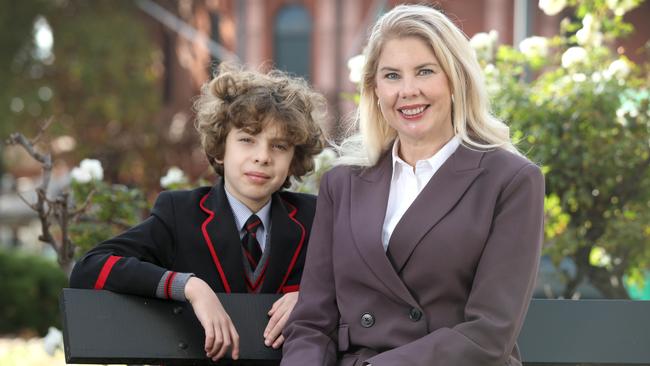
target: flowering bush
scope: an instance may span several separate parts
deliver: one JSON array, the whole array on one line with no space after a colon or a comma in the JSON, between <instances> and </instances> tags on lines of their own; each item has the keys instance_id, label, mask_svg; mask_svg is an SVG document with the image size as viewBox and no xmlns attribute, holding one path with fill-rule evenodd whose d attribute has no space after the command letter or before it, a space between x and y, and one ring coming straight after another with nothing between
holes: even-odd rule
<instances>
[{"instance_id":1,"label":"flowering bush","mask_svg":"<svg viewBox=\"0 0 650 366\"><path fill-rule=\"evenodd\" d=\"M521 42L517 49L505 46L491 48L482 44L477 53L483 66L488 87L498 115L510 124L512 133L520 149L534 161L542 165L546 175L547 193L546 253L558 262L564 257L570 256L578 267L575 275L566 275L566 297L573 296L577 286L586 278L607 297L628 297L623 285L624 278L639 283L650 264L650 97L648 86L648 64L636 65L624 55L612 52L614 41L632 31L631 26L623 22L622 16L642 1L635 0L582 1L572 0L562 1L542 0L538 3L547 15L559 14L567 7L574 7L575 17L563 19L559 35L551 38L531 37ZM473 37L480 40L496 38L483 34Z\"/></svg>"},{"instance_id":2,"label":"flowering bush","mask_svg":"<svg viewBox=\"0 0 650 366\"><path fill-rule=\"evenodd\" d=\"M138 223L141 219L147 204L144 194L138 189L116 184L109 184L103 180L103 169L99 160L85 159L71 171L71 181L70 185L73 197L78 206L87 201L87 206L84 213L75 222L70 225L70 239L79 248L78 254L84 253L98 243L111 237Z\"/></svg>"}]
</instances>

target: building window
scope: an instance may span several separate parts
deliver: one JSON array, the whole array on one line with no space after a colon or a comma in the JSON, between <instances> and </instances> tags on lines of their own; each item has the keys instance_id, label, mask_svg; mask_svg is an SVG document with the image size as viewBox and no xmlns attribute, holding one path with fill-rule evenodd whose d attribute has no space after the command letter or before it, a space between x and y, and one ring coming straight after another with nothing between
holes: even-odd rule
<instances>
[{"instance_id":1,"label":"building window","mask_svg":"<svg viewBox=\"0 0 650 366\"><path fill-rule=\"evenodd\" d=\"M210 12L210 24L211 22L210 29L211 29L210 34L210 38L214 41L218 43L222 42L221 38L220 29L220 19L219 14L215 12ZM209 75L213 75L217 68L219 64L222 60L216 57L212 53L211 58L211 62L209 71Z\"/></svg>"},{"instance_id":2,"label":"building window","mask_svg":"<svg viewBox=\"0 0 650 366\"><path fill-rule=\"evenodd\" d=\"M312 22L308 13L304 7L300 5L289 5L281 8L277 13L274 24L274 61L275 67L288 72L305 78L310 80L311 52L311 40Z\"/></svg>"}]
</instances>

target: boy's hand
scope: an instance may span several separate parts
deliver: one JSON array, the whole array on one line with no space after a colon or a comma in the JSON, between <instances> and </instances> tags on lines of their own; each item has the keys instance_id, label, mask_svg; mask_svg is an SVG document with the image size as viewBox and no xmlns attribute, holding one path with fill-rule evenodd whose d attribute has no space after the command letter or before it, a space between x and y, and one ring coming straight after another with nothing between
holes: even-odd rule
<instances>
[{"instance_id":1,"label":"boy's hand","mask_svg":"<svg viewBox=\"0 0 650 366\"><path fill-rule=\"evenodd\" d=\"M287 293L275 302L268 313L270 318L264 333L265 341L265 345L273 347L275 349L279 348L284 343L284 338L281 333L285 325L287 320L297 301L299 292L295 292Z\"/></svg>"},{"instance_id":2,"label":"boy's hand","mask_svg":"<svg viewBox=\"0 0 650 366\"><path fill-rule=\"evenodd\" d=\"M213 290L202 280L196 277L191 277L186 284L184 291L187 299L191 304L195 314L205 331L205 343L204 348L206 352L206 356L216 361L224 356L230 347L232 347L231 355L233 360L237 360L239 355L239 336L229 316L226 312Z\"/></svg>"}]
</instances>

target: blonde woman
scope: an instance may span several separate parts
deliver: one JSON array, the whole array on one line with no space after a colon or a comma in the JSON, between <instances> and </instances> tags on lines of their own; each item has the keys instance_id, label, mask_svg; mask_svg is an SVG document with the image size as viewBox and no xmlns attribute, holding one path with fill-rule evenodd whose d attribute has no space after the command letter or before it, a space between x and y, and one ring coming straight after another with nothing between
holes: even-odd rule
<instances>
[{"instance_id":1,"label":"blonde woman","mask_svg":"<svg viewBox=\"0 0 650 366\"><path fill-rule=\"evenodd\" d=\"M373 28L367 45L358 120L359 133L343 143L342 165L327 173L322 181L299 300L284 331L283 366L306 365L412 365L477 366L521 364L516 341L529 303L537 271L543 231L544 180L539 168L522 156L511 143L507 126L491 115L479 66L464 34L445 16L433 8L417 5L398 6L379 19Z\"/></svg>"}]
</instances>

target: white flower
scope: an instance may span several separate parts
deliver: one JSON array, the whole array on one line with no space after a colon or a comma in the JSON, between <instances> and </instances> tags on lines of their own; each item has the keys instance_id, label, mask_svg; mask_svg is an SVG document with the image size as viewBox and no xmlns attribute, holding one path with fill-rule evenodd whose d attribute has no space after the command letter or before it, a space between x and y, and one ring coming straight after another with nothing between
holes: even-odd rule
<instances>
[{"instance_id":1,"label":"white flower","mask_svg":"<svg viewBox=\"0 0 650 366\"><path fill-rule=\"evenodd\" d=\"M538 7L547 15L552 16L557 14L561 12L566 6L566 0L539 0Z\"/></svg>"},{"instance_id":2,"label":"white flower","mask_svg":"<svg viewBox=\"0 0 650 366\"><path fill-rule=\"evenodd\" d=\"M576 73L572 75L572 79L574 82L579 83L586 81L587 79L586 75L583 73Z\"/></svg>"},{"instance_id":3,"label":"white flower","mask_svg":"<svg viewBox=\"0 0 650 366\"><path fill-rule=\"evenodd\" d=\"M45 350L50 356L54 355L55 351L63 346L63 337L61 331L54 327L49 327L47 335L43 339L43 346Z\"/></svg>"},{"instance_id":4,"label":"white flower","mask_svg":"<svg viewBox=\"0 0 650 366\"><path fill-rule=\"evenodd\" d=\"M569 68L575 65L582 63L586 61L588 55L585 49L581 47L571 47L564 52L561 58L561 63L563 68Z\"/></svg>"},{"instance_id":5,"label":"white flower","mask_svg":"<svg viewBox=\"0 0 650 366\"><path fill-rule=\"evenodd\" d=\"M613 77L619 80L625 79L629 75L630 71L630 67L627 61L623 58L619 58L611 63L608 68L604 73L605 78L609 80Z\"/></svg>"},{"instance_id":6,"label":"white flower","mask_svg":"<svg viewBox=\"0 0 650 366\"><path fill-rule=\"evenodd\" d=\"M544 37L532 36L521 41L519 45L519 50L528 58L541 57L545 58L548 54L548 39Z\"/></svg>"},{"instance_id":7,"label":"white flower","mask_svg":"<svg viewBox=\"0 0 650 366\"><path fill-rule=\"evenodd\" d=\"M488 63L484 68L484 73L487 74L493 74L497 73L498 70L496 68L494 64L490 63Z\"/></svg>"},{"instance_id":8,"label":"white flower","mask_svg":"<svg viewBox=\"0 0 650 366\"><path fill-rule=\"evenodd\" d=\"M478 58L486 60L491 60L494 53L495 48L498 37L498 32L495 30L491 30L489 33L481 32L474 35L470 40L470 45L475 51Z\"/></svg>"},{"instance_id":9,"label":"white flower","mask_svg":"<svg viewBox=\"0 0 650 366\"><path fill-rule=\"evenodd\" d=\"M597 71L592 74L591 79L593 82L597 83L603 80L604 78L602 73L598 71Z\"/></svg>"},{"instance_id":10,"label":"white flower","mask_svg":"<svg viewBox=\"0 0 650 366\"><path fill-rule=\"evenodd\" d=\"M585 46L586 45L600 46L602 44L603 36L602 32L600 32L600 24L594 20L592 14L588 13L584 16L582 21L583 27L576 33L576 37L579 45Z\"/></svg>"},{"instance_id":11,"label":"white flower","mask_svg":"<svg viewBox=\"0 0 650 366\"><path fill-rule=\"evenodd\" d=\"M93 180L103 180L103 169L100 161L95 159L83 159L81 162L79 167L75 167L70 173L71 179L79 183L87 183Z\"/></svg>"},{"instance_id":12,"label":"white flower","mask_svg":"<svg viewBox=\"0 0 650 366\"><path fill-rule=\"evenodd\" d=\"M613 11L616 16L622 16L628 11L635 7L636 5L634 0L607 0L606 3L609 8Z\"/></svg>"},{"instance_id":13,"label":"white flower","mask_svg":"<svg viewBox=\"0 0 650 366\"><path fill-rule=\"evenodd\" d=\"M166 175L160 178L160 185L164 188L168 188L172 185L177 184L183 184L187 182L187 178L185 177L184 172L180 169L176 167L170 167L167 172Z\"/></svg>"},{"instance_id":14,"label":"white flower","mask_svg":"<svg viewBox=\"0 0 650 366\"><path fill-rule=\"evenodd\" d=\"M348 60L347 65L350 71L349 76L349 80L354 83L359 83L361 80L364 65L365 65L365 55L356 55Z\"/></svg>"}]
</instances>

